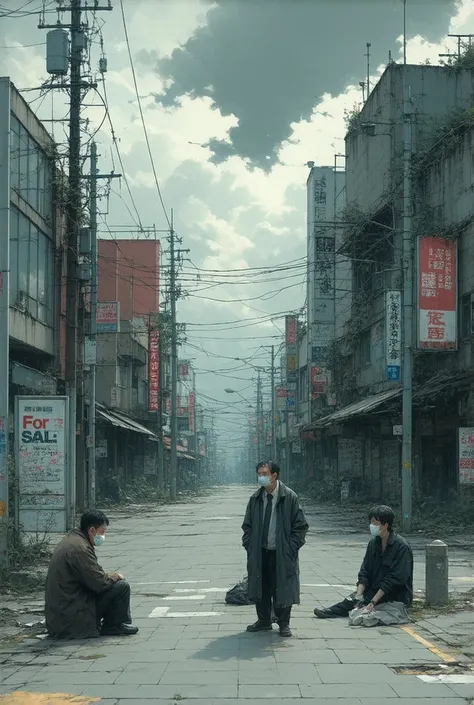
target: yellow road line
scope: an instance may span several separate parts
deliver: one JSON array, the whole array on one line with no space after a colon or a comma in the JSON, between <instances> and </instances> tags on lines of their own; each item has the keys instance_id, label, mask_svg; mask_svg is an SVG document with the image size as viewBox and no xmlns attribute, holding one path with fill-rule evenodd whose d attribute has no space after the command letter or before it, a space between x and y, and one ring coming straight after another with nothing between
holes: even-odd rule
<instances>
[{"instance_id":1,"label":"yellow road line","mask_svg":"<svg viewBox=\"0 0 474 705\"><path fill-rule=\"evenodd\" d=\"M446 663L453 663L457 661L454 657L444 652L418 634L410 627L406 626L402 626L401 629L407 633L424 646L431 652L437 656Z\"/></svg>"}]
</instances>

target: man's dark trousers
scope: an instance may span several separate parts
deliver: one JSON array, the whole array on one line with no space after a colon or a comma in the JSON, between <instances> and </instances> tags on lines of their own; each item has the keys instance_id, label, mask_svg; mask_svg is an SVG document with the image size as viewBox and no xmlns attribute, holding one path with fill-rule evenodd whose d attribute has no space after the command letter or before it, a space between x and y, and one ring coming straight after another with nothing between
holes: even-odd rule
<instances>
[{"instance_id":1,"label":"man's dark trousers","mask_svg":"<svg viewBox=\"0 0 474 705\"><path fill-rule=\"evenodd\" d=\"M109 589L97 596L96 601L97 620L99 628L109 628L132 623L130 607L130 585L125 580L119 580L110 587Z\"/></svg>"},{"instance_id":2,"label":"man's dark trousers","mask_svg":"<svg viewBox=\"0 0 474 705\"><path fill-rule=\"evenodd\" d=\"M347 598L342 601L331 606L329 610L334 614L341 617L346 617L355 607L359 600L363 602L366 606L370 602L374 595L375 595L376 591L369 589L367 589L362 597L356 598L355 594Z\"/></svg>"},{"instance_id":3,"label":"man's dark trousers","mask_svg":"<svg viewBox=\"0 0 474 705\"><path fill-rule=\"evenodd\" d=\"M288 626L290 621L291 606L276 606L276 551L262 549L262 599L256 605L258 620L265 624L272 624L272 602L273 604L273 611L280 627Z\"/></svg>"}]
</instances>

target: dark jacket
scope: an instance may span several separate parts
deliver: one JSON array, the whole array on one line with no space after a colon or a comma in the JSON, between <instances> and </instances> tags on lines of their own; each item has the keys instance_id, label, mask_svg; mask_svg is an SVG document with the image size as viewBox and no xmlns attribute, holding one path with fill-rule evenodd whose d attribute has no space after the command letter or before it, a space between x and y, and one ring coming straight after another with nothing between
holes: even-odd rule
<instances>
[{"instance_id":1,"label":"dark jacket","mask_svg":"<svg viewBox=\"0 0 474 705\"><path fill-rule=\"evenodd\" d=\"M105 572L98 563L95 551L87 536L78 530L74 530L61 541L54 552L49 566L46 580L45 609L46 627L52 637L69 639L99 636L96 613L96 596L110 588L119 578L118 574Z\"/></svg>"},{"instance_id":2,"label":"dark jacket","mask_svg":"<svg viewBox=\"0 0 474 705\"><path fill-rule=\"evenodd\" d=\"M305 542L305 538L308 528L308 524L296 493L280 482L278 500L275 508L276 514L276 561L277 579L276 600L277 606L288 606L300 603L299 567L298 552ZM248 590L249 601L255 602L261 601L262 593L262 542L263 520L263 500L265 489L261 488L250 497L242 527L243 533L242 543L247 552Z\"/></svg>"},{"instance_id":3,"label":"dark jacket","mask_svg":"<svg viewBox=\"0 0 474 705\"><path fill-rule=\"evenodd\" d=\"M381 537L372 538L367 547L366 553L358 577L358 583L363 584L366 588L364 595L371 599L380 588L385 594L383 602L392 601L403 602L406 606L410 606L413 598L413 553L409 544L400 536L392 532L389 536L385 550L383 553Z\"/></svg>"}]
</instances>

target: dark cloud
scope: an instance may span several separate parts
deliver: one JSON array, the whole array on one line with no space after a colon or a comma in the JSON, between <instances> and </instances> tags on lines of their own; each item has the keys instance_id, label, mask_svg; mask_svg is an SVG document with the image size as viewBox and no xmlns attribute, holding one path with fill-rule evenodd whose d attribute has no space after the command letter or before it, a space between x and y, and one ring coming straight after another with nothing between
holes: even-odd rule
<instances>
[{"instance_id":1,"label":"dark cloud","mask_svg":"<svg viewBox=\"0 0 474 705\"><path fill-rule=\"evenodd\" d=\"M291 134L290 124L308 117L323 92L339 93L351 80L360 80L365 74L365 45L370 40L374 67L387 59L389 50L397 51L396 39L402 32L403 0L219 0L207 13L207 24L197 29L185 44L158 62L159 74L170 81L169 88L156 100L167 107L177 105L182 96L200 97L209 96L224 115L234 114L240 123L230 130L231 145L213 139L210 144L214 152L213 162L219 163L236 153L254 165L267 169L275 163L279 146ZM408 0L408 26L410 35L420 34L433 42L446 33L450 17L454 14L456 0Z\"/></svg>"}]
</instances>

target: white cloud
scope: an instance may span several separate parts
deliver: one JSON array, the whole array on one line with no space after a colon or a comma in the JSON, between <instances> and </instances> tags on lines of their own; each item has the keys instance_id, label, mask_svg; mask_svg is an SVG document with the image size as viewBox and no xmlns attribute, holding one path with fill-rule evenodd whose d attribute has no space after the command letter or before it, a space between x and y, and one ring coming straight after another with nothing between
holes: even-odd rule
<instances>
[{"instance_id":1,"label":"white cloud","mask_svg":"<svg viewBox=\"0 0 474 705\"><path fill-rule=\"evenodd\" d=\"M167 207L176 206L172 199L179 200L178 222L193 261L200 267L218 270L244 268L263 262L273 263L305 255L305 186L307 175L306 161L332 165L335 153L344 151L345 112L361 101L361 89L351 84L339 95L324 95L310 118L293 125L291 139L281 146L279 163L268 173L248 170L243 160L237 157L217 166L207 162L211 151L200 146L213 137L224 140L236 120L233 116L224 117L205 99L183 98L178 109L168 112L154 103L153 94L162 91L162 82L154 69L155 57L170 53L190 36L197 25L203 22L207 4L194 0L167 3L154 0L124 0L131 45L136 61L137 78L154 159ZM120 9L116 7L113 13L105 13L104 38L109 64L107 83L110 112L133 192L144 224L164 225L146 148L121 25ZM190 332L190 341L197 342L198 337L221 338L225 340L201 341L208 350L218 354L244 358L270 335L276 334L278 321L228 332L227 337L252 338L238 343L226 339L226 332L213 333L210 323L230 317L253 318L260 313L293 309L302 305L305 295L301 277L285 281L244 286L220 285L201 294L223 300L255 297L272 292L280 286L295 284L293 288L273 298L239 303L226 303L190 298L179 305L181 320L207 323L198 333ZM44 47L0 51L0 74L9 75L19 87L38 86L46 77ZM428 59L435 65L439 54L455 50L455 42L446 39L436 46L416 37L407 42L408 61L415 63ZM21 38L25 43L44 42L45 33L35 29L34 17L9 23L0 44L12 46ZM449 31L466 33L472 30L474 7L472 0L462 0ZM110 130L106 122L98 135L101 173L112 168ZM120 198L112 194L109 209L109 223L130 223L130 217ZM198 382L207 394L219 396L223 380L211 374ZM56 118L64 113L65 96L54 95ZM97 126L103 115L103 107L86 112ZM39 114L50 117L51 103L47 97ZM195 279L186 273L184 286L196 291ZM202 368L210 365L204 356L192 350ZM374 67L372 80L375 84L383 69ZM128 204L126 189L122 185L121 194ZM37 94L25 94L30 101ZM99 57L95 46L94 61Z\"/></svg>"}]
</instances>

